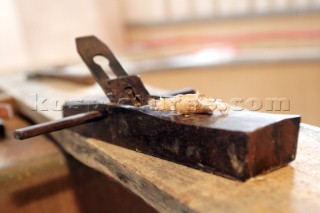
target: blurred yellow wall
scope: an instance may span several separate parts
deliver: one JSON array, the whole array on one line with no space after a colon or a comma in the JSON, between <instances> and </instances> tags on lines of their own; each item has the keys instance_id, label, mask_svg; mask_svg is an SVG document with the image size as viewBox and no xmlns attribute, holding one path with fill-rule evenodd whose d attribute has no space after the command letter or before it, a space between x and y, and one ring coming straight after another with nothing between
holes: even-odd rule
<instances>
[{"instance_id":1,"label":"blurred yellow wall","mask_svg":"<svg viewBox=\"0 0 320 213\"><path fill-rule=\"evenodd\" d=\"M191 1L187 0L172 1L160 0L89 0L58 0L54 1L46 0L1 0L0 5L0 74L7 73L15 69L19 71L33 67L49 66L80 61L74 42L74 38L80 36L94 34L109 45L116 54L121 53L131 57L150 58L182 53L189 48L214 46L223 43L238 51L244 49L258 49L293 48L299 52L299 48L307 48L320 49L320 5L318 1L303 1L309 3L301 4L288 4L275 9L275 2L296 2L292 0L267 1L272 3L260 6L253 0L241 0L241 4L246 2L247 7L245 12L239 13L234 9L235 5L234 1L224 0L215 1L211 8L205 6L213 1L195 0ZM304 122L320 126L320 119L317 111L320 106L318 97L319 91L319 77L320 62L313 60L301 62L293 60L279 63L230 64L203 68L141 73L143 80L149 84L170 89L176 89L187 86L191 86L211 96L227 100L238 97L259 99L284 97L290 99L291 111L283 113L293 113L302 114ZM183 2L194 2L191 4L183 4Z\"/></svg>"},{"instance_id":2,"label":"blurred yellow wall","mask_svg":"<svg viewBox=\"0 0 320 213\"><path fill-rule=\"evenodd\" d=\"M251 98L256 98L262 101L263 105L260 111L266 111L272 113L299 114L302 116L302 122L315 125L320 126L320 117L319 113L320 105L320 99L319 95L320 87L320 61L310 61L308 62L289 62L260 64L227 65L211 67L174 70L167 70L156 72L151 72L141 73L142 80L146 83L163 88L173 90L185 87L192 87L214 98L220 98L224 101L229 103L232 98L243 98L245 102L239 105L246 107L245 101ZM279 111L268 111L268 98L287 98L290 102L290 111L283 110Z\"/></svg>"},{"instance_id":3,"label":"blurred yellow wall","mask_svg":"<svg viewBox=\"0 0 320 213\"><path fill-rule=\"evenodd\" d=\"M35 67L39 67L69 63L79 61L80 59L76 51L75 43L74 39L79 36L90 35L94 34L106 42L113 49L122 52L125 46L124 37L124 22L121 11L119 0L66 0L0 0L0 74Z\"/></svg>"},{"instance_id":4,"label":"blurred yellow wall","mask_svg":"<svg viewBox=\"0 0 320 213\"><path fill-rule=\"evenodd\" d=\"M229 18L213 20L215 19L199 22L187 22L167 24L145 25L129 25L127 32L128 44L133 47L138 46L143 46L157 48L162 50L177 51L174 49L185 48L186 45L193 46L199 45L218 44L222 43L231 45L237 48L265 48L288 47L320 47L320 12L312 12L310 13L304 13L280 14L272 16L262 16Z\"/></svg>"}]
</instances>

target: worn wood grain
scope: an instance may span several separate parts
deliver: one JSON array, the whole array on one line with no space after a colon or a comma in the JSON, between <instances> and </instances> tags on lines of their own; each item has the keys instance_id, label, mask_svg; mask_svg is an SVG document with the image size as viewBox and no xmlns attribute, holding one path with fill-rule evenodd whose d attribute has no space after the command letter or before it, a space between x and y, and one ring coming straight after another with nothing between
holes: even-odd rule
<instances>
[{"instance_id":1,"label":"worn wood grain","mask_svg":"<svg viewBox=\"0 0 320 213\"><path fill-rule=\"evenodd\" d=\"M53 135L63 148L81 162L114 178L161 212L307 212L317 212L320 208L320 162L320 129L309 125L301 125L296 160L288 166L268 174L260 176L243 183L230 180L173 163L97 140L83 137L67 130L53 133ZM8 91L15 96L23 113L38 122L49 120L60 117L59 113L49 113L52 117L48 116L47 112L37 112L29 110L32 103L20 94L29 85L21 79L11 78L19 82L18 86L12 88L8 79L0 81L1 88ZM38 85L32 84L33 89L41 89L43 93L54 90L55 85ZM63 93L57 93L67 99L76 94L76 91Z\"/></svg>"},{"instance_id":2,"label":"worn wood grain","mask_svg":"<svg viewBox=\"0 0 320 213\"><path fill-rule=\"evenodd\" d=\"M272 212L317 212L320 207L320 185L318 184L320 176L320 161L316 154L320 152L320 129L306 125L302 125L299 140L299 145L297 159L288 166L268 174L250 180L244 183L233 181L176 164L140 153L128 150L117 146L93 139L84 138L67 130L54 134L55 138L61 141L63 147L80 161L98 170L115 178L161 212Z\"/></svg>"},{"instance_id":3,"label":"worn wood grain","mask_svg":"<svg viewBox=\"0 0 320 213\"><path fill-rule=\"evenodd\" d=\"M0 140L0 201L1 213L23 213L46 212L72 213L95 212L110 212L114 213L129 212L135 213L145 212L152 213L156 211L148 205L140 198L129 191L114 180L84 165L75 159L63 152L60 147L55 144L48 138L42 136L30 139L23 143L18 142L14 139L12 134L14 129L31 124L17 115L13 118L6 121L7 133L7 137Z\"/></svg>"}]
</instances>

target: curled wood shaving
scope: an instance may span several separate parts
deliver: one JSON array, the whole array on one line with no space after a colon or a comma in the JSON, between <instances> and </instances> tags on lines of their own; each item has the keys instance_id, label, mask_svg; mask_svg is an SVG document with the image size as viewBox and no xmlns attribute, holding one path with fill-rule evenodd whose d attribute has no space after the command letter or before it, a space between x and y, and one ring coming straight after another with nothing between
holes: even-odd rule
<instances>
[{"instance_id":1,"label":"curled wood shaving","mask_svg":"<svg viewBox=\"0 0 320 213\"><path fill-rule=\"evenodd\" d=\"M214 99L206 97L206 95L201 93L196 94L177 95L171 98L150 99L148 103L151 109L161 111L167 112L172 111L183 114L201 114L199 113L211 114L215 111L219 111L219 112L224 114L228 114L230 107L227 103L223 103L220 99Z\"/></svg>"}]
</instances>

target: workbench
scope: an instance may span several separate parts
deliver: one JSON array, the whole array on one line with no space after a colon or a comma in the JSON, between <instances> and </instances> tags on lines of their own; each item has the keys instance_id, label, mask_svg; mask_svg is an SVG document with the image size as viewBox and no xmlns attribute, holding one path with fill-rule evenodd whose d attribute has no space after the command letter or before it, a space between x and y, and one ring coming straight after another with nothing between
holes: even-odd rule
<instances>
[{"instance_id":1,"label":"workbench","mask_svg":"<svg viewBox=\"0 0 320 213\"><path fill-rule=\"evenodd\" d=\"M17 129L33 123L18 115L5 121L6 131L6 138L0 140L0 199L1 213L25 213L48 212L70 213L89 212L111 212L115 213L127 212L129 208L134 213L147 212L157 212L140 198L118 183L110 177L92 169L81 163L65 152L50 138L42 136L26 140L22 143L13 139L13 130Z\"/></svg>"},{"instance_id":2,"label":"workbench","mask_svg":"<svg viewBox=\"0 0 320 213\"><path fill-rule=\"evenodd\" d=\"M92 138L86 138L69 130L64 130L50 134L63 149L84 164L108 176L113 178L160 212L287 212L319 212L320 208L320 128L308 125L303 123L300 127L297 158L287 166L273 172L256 177L244 182L240 182L228 179L140 153L97 140ZM37 123L61 118L61 112L57 106L67 100L93 96L104 96L98 85L85 87L63 82L50 81L37 81L29 82L22 76L9 76L0 78L0 87L4 91L15 98L19 112ZM45 101L43 106L38 98L42 100L46 99L55 101Z\"/></svg>"}]
</instances>

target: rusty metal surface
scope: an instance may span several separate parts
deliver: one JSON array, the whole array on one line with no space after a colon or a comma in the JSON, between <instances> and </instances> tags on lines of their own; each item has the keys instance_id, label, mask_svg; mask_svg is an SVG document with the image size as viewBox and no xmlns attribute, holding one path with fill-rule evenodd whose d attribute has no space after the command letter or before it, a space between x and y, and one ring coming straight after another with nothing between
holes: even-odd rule
<instances>
[{"instance_id":1,"label":"rusty metal surface","mask_svg":"<svg viewBox=\"0 0 320 213\"><path fill-rule=\"evenodd\" d=\"M99 65L94 62L94 57L97 56L102 56L106 57L109 61L109 65L111 69L115 74L118 77L123 76L127 76L127 74L121 65L112 52L104 43L94 36L85 36L87 37L82 37L76 38L76 44L78 52L82 59L88 67L92 73L97 82L102 86L104 84L106 80L110 80L108 76L103 69Z\"/></svg>"},{"instance_id":2,"label":"rusty metal surface","mask_svg":"<svg viewBox=\"0 0 320 213\"><path fill-rule=\"evenodd\" d=\"M128 105L139 106L146 105L149 97L149 94L142 82L138 76L129 76L125 71L110 49L102 42L94 36L88 36L86 37L81 37L76 39L76 43L78 52L81 57L102 89L109 98L111 102L115 103L119 103ZM108 76L103 69L99 65L94 62L94 56L103 56L109 60L109 65L111 69L117 78L112 80Z\"/></svg>"},{"instance_id":3,"label":"rusty metal surface","mask_svg":"<svg viewBox=\"0 0 320 213\"><path fill-rule=\"evenodd\" d=\"M101 119L105 117L104 113L97 111L92 111L90 112L86 112L63 118L57 121L52 121L44 123L42 123L18 129L13 134L15 139L19 139L20 140L25 139L52 132L75 126L85 123L92 122Z\"/></svg>"}]
</instances>

